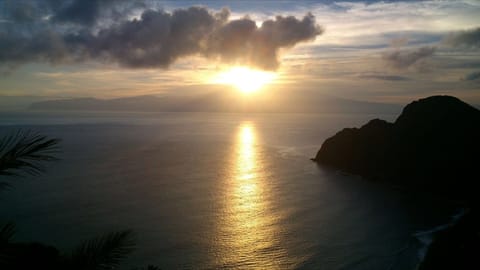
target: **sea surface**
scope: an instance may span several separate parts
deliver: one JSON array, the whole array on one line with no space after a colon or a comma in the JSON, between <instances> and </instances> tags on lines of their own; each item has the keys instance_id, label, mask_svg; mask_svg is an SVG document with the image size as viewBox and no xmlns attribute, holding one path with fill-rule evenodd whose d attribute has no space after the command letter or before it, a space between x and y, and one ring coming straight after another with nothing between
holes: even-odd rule
<instances>
[{"instance_id":1,"label":"sea surface","mask_svg":"<svg viewBox=\"0 0 480 270\"><path fill-rule=\"evenodd\" d=\"M453 211L446 211L442 202L424 194L416 194L319 166L311 161L324 140L345 127L359 127L370 119L377 118L393 121L398 115L336 114L238 114L198 113L0 112L0 134L7 134L19 129L29 129L48 136L62 139L59 160L48 164L46 174L12 179L15 188L0 193L0 219L14 221L17 225L16 241L38 241L54 245L66 253L84 240L115 230L134 229L137 246L135 252L126 260L123 269L150 264L158 265L163 269L412 269L418 264L423 243L414 235L449 221Z\"/></svg>"}]
</instances>

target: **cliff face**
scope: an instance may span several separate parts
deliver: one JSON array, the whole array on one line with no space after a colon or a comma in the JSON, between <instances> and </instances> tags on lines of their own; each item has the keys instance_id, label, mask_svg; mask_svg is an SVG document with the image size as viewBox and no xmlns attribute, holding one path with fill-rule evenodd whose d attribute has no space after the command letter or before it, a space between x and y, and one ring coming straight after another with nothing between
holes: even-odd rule
<instances>
[{"instance_id":1,"label":"cliff face","mask_svg":"<svg viewBox=\"0 0 480 270\"><path fill-rule=\"evenodd\" d=\"M474 198L473 190L478 179L479 168L478 163L480 151L480 111L456 98L449 96L434 96L412 102L404 108L401 114L394 123L388 123L382 120L376 119L359 128L346 128L324 142L314 159L318 163L330 166L371 179L389 181L430 191L447 192L454 197L461 197L469 200Z\"/></svg>"},{"instance_id":2,"label":"cliff face","mask_svg":"<svg viewBox=\"0 0 480 270\"><path fill-rule=\"evenodd\" d=\"M352 173L370 177L371 178L379 178L383 172L377 168L384 166L384 159L391 144L393 128L393 124L379 119L373 119L359 129L355 128L346 128L339 132L334 136L326 140L323 144L315 159L318 162L336 167L337 168Z\"/></svg>"}]
</instances>

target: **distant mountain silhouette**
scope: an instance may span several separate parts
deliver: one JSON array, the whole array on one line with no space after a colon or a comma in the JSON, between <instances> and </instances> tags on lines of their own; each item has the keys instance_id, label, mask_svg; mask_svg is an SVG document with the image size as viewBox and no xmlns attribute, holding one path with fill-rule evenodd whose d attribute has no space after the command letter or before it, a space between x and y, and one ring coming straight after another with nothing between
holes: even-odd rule
<instances>
[{"instance_id":1,"label":"distant mountain silhouette","mask_svg":"<svg viewBox=\"0 0 480 270\"><path fill-rule=\"evenodd\" d=\"M24 110L28 108L31 104L36 102L48 100L53 98L53 97L31 96L10 96L0 95L0 111L15 111Z\"/></svg>"},{"instance_id":2,"label":"distant mountain silhouette","mask_svg":"<svg viewBox=\"0 0 480 270\"><path fill-rule=\"evenodd\" d=\"M471 189L477 185L478 177L472 177L478 174L478 163L480 152L480 111L456 98L449 96L433 96L412 102L404 108L401 114L393 124L377 119L372 120L360 128L348 128L344 129L325 141L314 159L319 163L327 165L372 179L386 180L403 185L414 186L419 189L433 191L444 191L451 195L466 196L470 199L476 198L476 190Z\"/></svg>"},{"instance_id":3,"label":"distant mountain silhouette","mask_svg":"<svg viewBox=\"0 0 480 270\"><path fill-rule=\"evenodd\" d=\"M276 91L269 94L243 96L236 91L222 91L213 91L205 94L185 95L174 95L158 97L154 96L139 96L123 98L109 99L83 98L50 100L32 103L28 109L35 110L65 110L88 111L124 111L157 112L163 111L170 112L195 112L199 111L208 112L281 112L304 113L398 113L401 109L400 105L359 101L321 95L311 91Z\"/></svg>"}]
</instances>

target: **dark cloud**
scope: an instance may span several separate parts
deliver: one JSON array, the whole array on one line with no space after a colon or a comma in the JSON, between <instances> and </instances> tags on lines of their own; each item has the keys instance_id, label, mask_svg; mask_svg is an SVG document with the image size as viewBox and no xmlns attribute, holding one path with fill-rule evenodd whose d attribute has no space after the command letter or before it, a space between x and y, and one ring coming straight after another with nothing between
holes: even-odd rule
<instances>
[{"instance_id":1,"label":"dark cloud","mask_svg":"<svg viewBox=\"0 0 480 270\"><path fill-rule=\"evenodd\" d=\"M188 9L180 9L170 13L160 10L161 11L148 10L143 13L140 19L125 22L120 25L101 30L97 35L89 37L86 43L86 49L89 56L94 59L102 59L111 62L116 62L124 66L131 67L167 67L179 58L195 54L199 54L202 50L202 44L216 27L220 27L222 15L213 14L204 8L196 7L192 7Z\"/></svg>"},{"instance_id":2,"label":"dark cloud","mask_svg":"<svg viewBox=\"0 0 480 270\"><path fill-rule=\"evenodd\" d=\"M47 2L41 1L0 1L0 19L3 23L18 24L32 23L36 20L41 20L42 16L46 15L50 9L50 4ZM2 26L0 25L0 31Z\"/></svg>"},{"instance_id":3,"label":"dark cloud","mask_svg":"<svg viewBox=\"0 0 480 270\"><path fill-rule=\"evenodd\" d=\"M316 24L314 15L308 14L300 19L290 16L277 16L273 19L265 21L260 27L251 19L247 17L235 20L229 20L230 12L226 8L218 12L213 12L203 7L192 7L185 9L178 9L168 12L161 10L148 9L143 11L140 17L129 19L125 14L133 4L129 1L97 0L84 1L80 0L63 1L53 0L26 2L29 6L28 10L25 5L11 5L4 20L8 23L0 24L0 62L6 65L16 65L31 62L48 62L52 63L74 61L96 61L112 63L133 68L168 67L178 59L192 55L197 55L217 59L224 62L250 65L264 69L276 69L279 65L278 53L280 49L293 47L300 42L310 41L323 32L322 28ZM143 7L140 1L132 2L137 7Z\"/></svg>"},{"instance_id":4,"label":"dark cloud","mask_svg":"<svg viewBox=\"0 0 480 270\"><path fill-rule=\"evenodd\" d=\"M100 5L106 3L113 1L90 0L86 1L78 0L73 1L68 1L58 9L56 13L52 18L52 20L60 22L68 22L77 23L85 25L92 25L95 23L98 16L100 12Z\"/></svg>"},{"instance_id":5,"label":"dark cloud","mask_svg":"<svg viewBox=\"0 0 480 270\"><path fill-rule=\"evenodd\" d=\"M425 60L432 56L436 50L436 47L424 46L426 47L421 47L416 49L402 50L396 49L398 50L391 51L383 54L383 59L387 64L389 66L396 69L406 69L412 67L423 67L425 63Z\"/></svg>"},{"instance_id":6,"label":"dark cloud","mask_svg":"<svg viewBox=\"0 0 480 270\"><path fill-rule=\"evenodd\" d=\"M147 6L144 0L72 0L68 1L56 0L47 0L53 12L51 19L51 21L58 23L67 23L76 24L84 26L92 26L105 17L117 20L130 14L132 10L139 8L146 8Z\"/></svg>"},{"instance_id":7,"label":"dark cloud","mask_svg":"<svg viewBox=\"0 0 480 270\"><path fill-rule=\"evenodd\" d=\"M465 76L463 80L470 81L479 80L480 78L480 71L477 71L470 73Z\"/></svg>"},{"instance_id":8,"label":"dark cloud","mask_svg":"<svg viewBox=\"0 0 480 270\"><path fill-rule=\"evenodd\" d=\"M248 18L230 21L213 32L206 42L206 54L216 56L224 61L229 62L236 62L253 65L265 69L276 69L279 65L277 53L279 49L292 47L300 42L312 40L323 32L322 28L316 25L314 15L308 14L301 20L291 16L288 17L278 16L273 20L267 20L258 28L254 21Z\"/></svg>"},{"instance_id":9,"label":"dark cloud","mask_svg":"<svg viewBox=\"0 0 480 270\"><path fill-rule=\"evenodd\" d=\"M36 11L37 7L36 7L30 3L26 2L24 6L20 7L21 6L16 6L11 10L11 14L10 15L13 20L14 21L18 23L31 22L39 18L37 17L38 13Z\"/></svg>"},{"instance_id":10,"label":"dark cloud","mask_svg":"<svg viewBox=\"0 0 480 270\"><path fill-rule=\"evenodd\" d=\"M454 33L447 36L444 41L447 44L454 47L457 47L469 49L479 49L480 47L480 27L478 28L470 30Z\"/></svg>"}]
</instances>

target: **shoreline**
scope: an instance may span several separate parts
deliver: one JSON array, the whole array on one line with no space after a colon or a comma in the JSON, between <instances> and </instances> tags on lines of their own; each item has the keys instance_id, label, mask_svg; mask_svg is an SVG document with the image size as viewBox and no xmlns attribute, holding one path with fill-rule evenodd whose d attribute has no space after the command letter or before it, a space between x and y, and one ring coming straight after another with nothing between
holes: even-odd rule
<instances>
[{"instance_id":1,"label":"shoreline","mask_svg":"<svg viewBox=\"0 0 480 270\"><path fill-rule=\"evenodd\" d=\"M420 269L420 268L424 262L427 255L432 245L438 241L438 235L442 232L444 232L450 228L451 228L458 224L463 217L471 211L467 208L461 208L457 213L451 216L451 221L447 223L436 226L429 230L415 232L412 236L422 245L417 251L418 261L419 261L415 269Z\"/></svg>"},{"instance_id":2,"label":"shoreline","mask_svg":"<svg viewBox=\"0 0 480 270\"><path fill-rule=\"evenodd\" d=\"M465 210L462 215L459 214L454 216L454 221L448 225L438 230L433 231L433 241L430 243L423 259L419 264L417 268L419 270L448 269L479 269L480 263L478 260L480 241L480 231L478 225L480 222L480 218L474 208L470 208Z\"/></svg>"}]
</instances>

